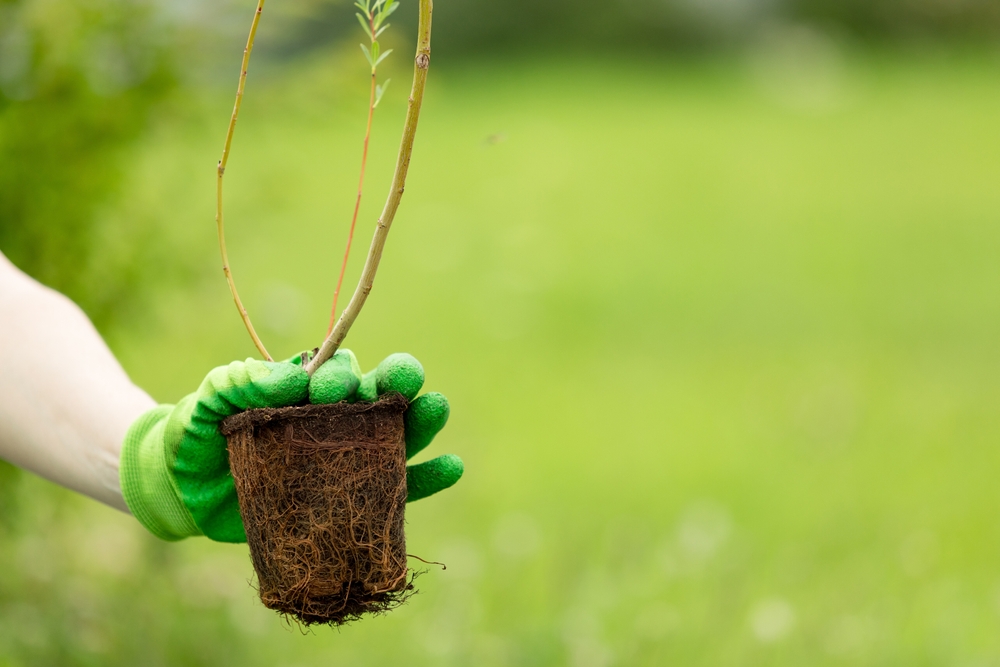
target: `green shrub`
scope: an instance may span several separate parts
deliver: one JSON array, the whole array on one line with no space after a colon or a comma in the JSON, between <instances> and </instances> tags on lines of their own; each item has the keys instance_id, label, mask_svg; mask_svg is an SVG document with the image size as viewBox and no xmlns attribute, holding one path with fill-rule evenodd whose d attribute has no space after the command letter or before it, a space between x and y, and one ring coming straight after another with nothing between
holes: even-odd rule
<instances>
[{"instance_id":1,"label":"green shrub","mask_svg":"<svg viewBox=\"0 0 1000 667\"><path fill-rule=\"evenodd\" d=\"M129 280L125 274L108 281L104 257L95 257L97 213L122 181L124 149L143 131L154 105L171 87L164 23L158 20L151 4L129 0L0 0L0 249L26 272L75 299L99 321L107 318Z\"/></svg>"},{"instance_id":2,"label":"green shrub","mask_svg":"<svg viewBox=\"0 0 1000 667\"><path fill-rule=\"evenodd\" d=\"M613 50L677 50L725 46L755 39L762 26L772 21L794 21L818 24L822 27L868 39L887 40L912 36L936 38L996 38L1000 33L1000 4L994 0L551 0L541 3L528 0L463 0L438 3L435 13L435 49L438 54L503 52L571 48L603 53ZM263 40L279 42L278 51L294 51L343 37L353 24L351 3L344 0L313 0L284 8L277 6L270 10L272 21ZM415 3L404 3L394 22L411 22L405 33L415 24Z\"/></svg>"}]
</instances>

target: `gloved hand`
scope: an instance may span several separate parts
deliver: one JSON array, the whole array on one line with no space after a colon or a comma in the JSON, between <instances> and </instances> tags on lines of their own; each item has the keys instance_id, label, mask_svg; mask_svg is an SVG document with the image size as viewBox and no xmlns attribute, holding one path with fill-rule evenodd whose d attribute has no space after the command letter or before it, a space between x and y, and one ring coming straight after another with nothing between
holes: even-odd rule
<instances>
[{"instance_id":1,"label":"gloved hand","mask_svg":"<svg viewBox=\"0 0 1000 667\"><path fill-rule=\"evenodd\" d=\"M425 448L446 423L450 410L445 396L433 392L416 397L425 379L421 365L409 354L394 354L385 359L376 369L362 376L357 360L349 350L340 350L310 378L301 367L299 355L289 362L265 362L249 359L213 369L196 392L185 397L176 405L160 405L141 416L127 431L120 458L120 478L123 497L135 517L152 533L168 541L199 534L221 542L246 542L246 538L230 469L226 438L220 434L219 425L226 417L248 409L359 400L372 401L385 392L398 391L412 402L404 416L407 459ZM464 471L461 459L453 455L445 455L407 468L408 502L429 496L456 483Z\"/></svg>"}]
</instances>

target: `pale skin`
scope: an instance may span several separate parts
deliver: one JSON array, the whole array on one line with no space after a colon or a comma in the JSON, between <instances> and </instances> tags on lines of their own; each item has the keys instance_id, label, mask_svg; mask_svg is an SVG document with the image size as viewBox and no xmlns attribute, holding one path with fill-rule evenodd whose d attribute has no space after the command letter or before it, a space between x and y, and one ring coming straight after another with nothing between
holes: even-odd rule
<instances>
[{"instance_id":1,"label":"pale skin","mask_svg":"<svg viewBox=\"0 0 1000 667\"><path fill-rule=\"evenodd\" d=\"M49 480L128 513L119 485L119 455L126 431L138 417L155 406L155 401L132 382L83 311L66 297L26 276L0 253L0 458Z\"/></svg>"}]
</instances>

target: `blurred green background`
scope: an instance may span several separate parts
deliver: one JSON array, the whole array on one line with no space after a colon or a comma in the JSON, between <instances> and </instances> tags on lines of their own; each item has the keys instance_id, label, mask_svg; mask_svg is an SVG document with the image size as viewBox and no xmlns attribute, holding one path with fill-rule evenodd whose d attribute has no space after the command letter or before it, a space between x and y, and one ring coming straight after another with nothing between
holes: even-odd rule
<instances>
[{"instance_id":1,"label":"blurred green background","mask_svg":"<svg viewBox=\"0 0 1000 667\"><path fill-rule=\"evenodd\" d=\"M402 349L424 361L430 388L450 396L453 418L427 454L458 453L468 474L456 488L408 509L409 552L448 564L419 578L420 594L398 611L335 631L291 628L256 601L246 548L198 540L162 544L126 516L6 466L0 468L0 665L552 665L607 667L614 665L1000 665L1000 384L1000 264L1000 60L998 3L972 0L579 2L439 3L434 62L410 180L372 297L348 340L366 368ZM214 173L230 109L249 4L160 5L130 0L5 0L0 3L0 248L24 270L73 296L95 320L132 377L161 402L192 392L210 367L254 354L221 277L214 235ZM272 353L288 356L321 340L353 202L367 99L366 74L346 3L316 2L268 6L226 181L230 255L245 301ZM386 74L395 80L376 116L367 192L347 285L354 285L390 176L405 106L413 0L405 0Z\"/></svg>"}]
</instances>

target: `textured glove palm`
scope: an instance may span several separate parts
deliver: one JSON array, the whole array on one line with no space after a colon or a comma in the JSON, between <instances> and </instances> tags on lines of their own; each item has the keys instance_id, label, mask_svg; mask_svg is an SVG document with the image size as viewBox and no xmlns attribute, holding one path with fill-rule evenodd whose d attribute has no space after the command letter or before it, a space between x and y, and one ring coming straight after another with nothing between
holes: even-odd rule
<instances>
[{"instance_id":1,"label":"textured glove palm","mask_svg":"<svg viewBox=\"0 0 1000 667\"><path fill-rule=\"evenodd\" d=\"M242 542L246 539L229 465L227 444L218 427L223 419L242 410L303 404L377 399L383 393L396 391L412 401L404 417L407 459L427 446L448 420L449 406L444 396L433 392L416 397L423 383L423 368L411 355L393 354L364 376L350 350L341 350L310 378L296 361L292 362L263 362L251 359L211 370L196 392L183 398L177 405L161 405L141 416L129 429L123 445L120 467L122 493L131 511L145 527L162 539L175 540L200 534L221 542ZM407 468L408 503L452 486L462 476L463 464L457 456L447 455Z\"/></svg>"}]
</instances>

